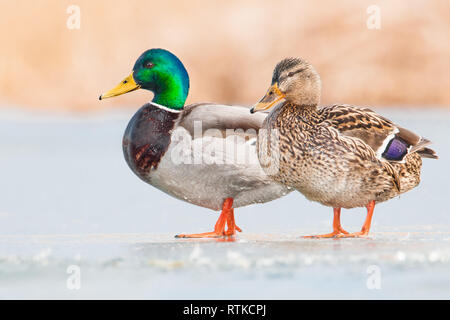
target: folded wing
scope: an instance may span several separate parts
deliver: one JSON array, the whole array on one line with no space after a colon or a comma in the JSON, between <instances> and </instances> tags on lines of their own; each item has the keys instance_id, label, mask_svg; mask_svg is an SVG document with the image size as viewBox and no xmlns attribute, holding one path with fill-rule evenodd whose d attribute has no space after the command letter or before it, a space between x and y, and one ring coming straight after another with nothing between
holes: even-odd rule
<instances>
[{"instance_id":1,"label":"folded wing","mask_svg":"<svg viewBox=\"0 0 450 320\"><path fill-rule=\"evenodd\" d=\"M437 159L436 153L431 149L427 147L432 142L400 126L367 108L359 108L347 105L334 105L332 106L323 108L319 111L325 121L329 121L342 135L358 138L363 141L373 149L379 159L394 162L403 162L405 157L409 154L415 152L424 157Z\"/></svg>"}]
</instances>

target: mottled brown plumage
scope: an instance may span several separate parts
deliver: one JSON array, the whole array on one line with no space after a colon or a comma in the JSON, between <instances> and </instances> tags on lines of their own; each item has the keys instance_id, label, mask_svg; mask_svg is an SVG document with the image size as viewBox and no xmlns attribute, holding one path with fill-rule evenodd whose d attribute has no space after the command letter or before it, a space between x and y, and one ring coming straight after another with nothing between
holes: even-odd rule
<instances>
[{"instance_id":1,"label":"mottled brown plumage","mask_svg":"<svg viewBox=\"0 0 450 320\"><path fill-rule=\"evenodd\" d=\"M271 170L266 172L276 181L297 189L309 199L335 208L335 221L333 233L322 236L354 236L367 235L370 227L370 219L367 219L361 233L349 234L340 227L339 217L341 208L350 208L366 206L371 217L375 203L386 201L417 186L420 181L421 157L437 158L435 152L427 147L431 142L379 115L370 109L344 105L336 105L318 108L321 86L319 76L312 66L304 60L290 58L279 63L274 71L271 87L261 101L252 109L253 111L266 110L275 105L263 125L267 132L261 132L258 138L258 155L261 164L272 164ZM285 101L277 104L281 97ZM277 170L273 170L273 164L277 165Z\"/></svg>"}]
</instances>

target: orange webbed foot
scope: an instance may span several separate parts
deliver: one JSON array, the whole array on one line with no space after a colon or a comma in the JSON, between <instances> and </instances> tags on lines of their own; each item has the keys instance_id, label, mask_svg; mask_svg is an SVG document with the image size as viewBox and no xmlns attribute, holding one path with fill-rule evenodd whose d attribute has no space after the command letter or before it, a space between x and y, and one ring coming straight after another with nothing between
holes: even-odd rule
<instances>
[{"instance_id":1,"label":"orange webbed foot","mask_svg":"<svg viewBox=\"0 0 450 320\"><path fill-rule=\"evenodd\" d=\"M368 232L367 232L359 231L361 232L357 232L345 234L341 234L337 235L337 238L367 238L368 236Z\"/></svg>"},{"instance_id":2,"label":"orange webbed foot","mask_svg":"<svg viewBox=\"0 0 450 320\"><path fill-rule=\"evenodd\" d=\"M223 210L218 219L215 225L214 231L210 232L193 234L180 234L175 236L175 238L217 238L221 237L225 235L225 226L227 219L227 211Z\"/></svg>"},{"instance_id":3,"label":"orange webbed foot","mask_svg":"<svg viewBox=\"0 0 450 320\"><path fill-rule=\"evenodd\" d=\"M348 234L350 234L342 228L340 222L340 217L341 209L339 208L334 208L333 211L334 211L333 226L333 232L326 234L319 235L305 236L301 237L304 238L310 239L321 238L334 238L338 237L342 235L344 236Z\"/></svg>"},{"instance_id":4,"label":"orange webbed foot","mask_svg":"<svg viewBox=\"0 0 450 320\"><path fill-rule=\"evenodd\" d=\"M181 234L175 235L175 238L218 238L224 236L224 234L222 233L218 233L214 231L213 232L209 232L193 234Z\"/></svg>"},{"instance_id":5,"label":"orange webbed foot","mask_svg":"<svg viewBox=\"0 0 450 320\"><path fill-rule=\"evenodd\" d=\"M309 239L318 238L337 238L342 236L344 237L349 234L348 232L341 228L339 229L327 234L316 235L306 236L301 237L304 238Z\"/></svg>"},{"instance_id":6,"label":"orange webbed foot","mask_svg":"<svg viewBox=\"0 0 450 320\"><path fill-rule=\"evenodd\" d=\"M365 238L368 236L371 224L371 222L375 205L375 201L370 201L366 206L367 210L367 214L366 219L362 228L360 232L349 233L342 228L340 222L340 214L341 208L334 208L333 232L328 234L308 236L304 236L303 238Z\"/></svg>"},{"instance_id":7,"label":"orange webbed foot","mask_svg":"<svg viewBox=\"0 0 450 320\"><path fill-rule=\"evenodd\" d=\"M222 211L217 221L215 226L214 231L210 232L193 234L180 234L175 236L175 238L214 238L231 237L235 235L236 231L241 232L243 231L235 224L234 215L234 210L232 207L233 202L233 198L228 198L224 200ZM226 231L225 228L226 224L228 227Z\"/></svg>"}]
</instances>

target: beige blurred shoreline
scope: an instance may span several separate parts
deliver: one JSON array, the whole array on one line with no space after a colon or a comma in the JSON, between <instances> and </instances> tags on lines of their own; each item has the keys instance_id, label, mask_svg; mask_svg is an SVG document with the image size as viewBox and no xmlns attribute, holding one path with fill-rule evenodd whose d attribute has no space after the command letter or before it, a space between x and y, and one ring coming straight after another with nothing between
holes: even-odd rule
<instances>
[{"instance_id":1,"label":"beige blurred shoreline","mask_svg":"<svg viewBox=\"0 0 450 320\"><path fill-rule=\"evenodd\" d=\"M146 49L160 47L170 50L182 60L190 74L191 88L187 103L206 101L251 105L263 95L269 84L274 65L281 59L288 56L300 56L312 63L321 75L323 84L322 104L346 103L364 106L409 106L450 107L450 1L441 0L391 1L377 1L381 14L381 30L369 30L365 24L369 16L366 11L373 1L250 1L112 1L17 0L13 2L0 1L0 35L3 43L0 52L0 105L57 110L94 110L123 106L138 107L151 98L151 92L135 92L107 101L97 101L98 95L114 86L129 73L137 57ZM69 15L66 11L70 4L77 4L81 10L81 29L71 31L65 26Z\"/></svg>"}]
</instances>

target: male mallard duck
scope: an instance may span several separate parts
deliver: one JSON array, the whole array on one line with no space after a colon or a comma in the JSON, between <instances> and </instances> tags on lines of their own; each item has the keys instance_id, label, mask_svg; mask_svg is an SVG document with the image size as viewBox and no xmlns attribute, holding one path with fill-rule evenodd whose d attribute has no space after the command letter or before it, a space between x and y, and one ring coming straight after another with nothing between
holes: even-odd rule
<instances>
[{"instance_id":1,"label":"male mallard duck","mask_svg":"<svg viewBox=\"0 0 450 320\"><path fill-rule=\"evenodd\" d=\"M274 180L299 191L309 199L334 208L333 233L313 237L353 237L366 236L369 232L373 211L376 203L388 200L417 186L420 180L421 157L433 158L437 159L435 152L427 147L431 142L381 116L369 109L345 105L335 105L318 109L321 92L321 84L319 76L313 67L302 59L290 58L281 61L274 69L271 86L264 97L252 108L251 112L266 110L276 105L264 122L263 127L268 133L258 135L258 156L261 164L277 163L278 171L269 173ZM367 216L361 232L348 233L341 227L340 220L341 208L363 207L367 207Z\"/></svg>"},{"instance_id":2,"label":"male mallard duck","mask_svg":"<svg viewBox=\"0 0 450 320\"><path fill-rule=\"evenodd\" d=\"M255 118L250 115L245 107L200 103L184 106L189 90L189 79L187 71L181 62L174 54L162 49L151 49L143 53L135 63L132 73L113 89L100 96L99 100L120 95L140 88L152 91L155 95L152 101L143 105L131 119L126 129L123 139L123 152L128 165L138 177L173 197L214 210L222 210L213 232L176 236L180 237L216 237L234 235L236 230L241 231L234 223L234 208L273 200L288 193L288 189L267 177L258 162L256 155L256 135L264 120L266 115Z\"/></svg>"}]
</instances>

